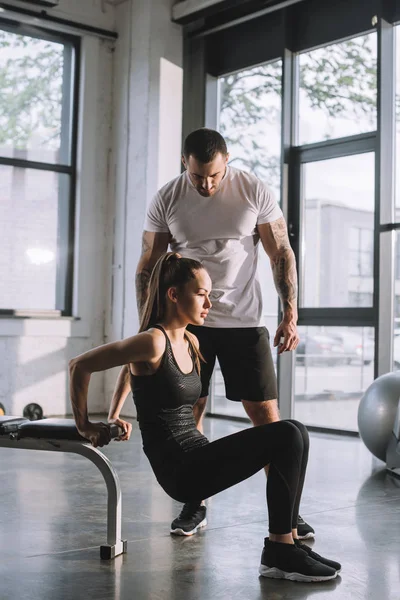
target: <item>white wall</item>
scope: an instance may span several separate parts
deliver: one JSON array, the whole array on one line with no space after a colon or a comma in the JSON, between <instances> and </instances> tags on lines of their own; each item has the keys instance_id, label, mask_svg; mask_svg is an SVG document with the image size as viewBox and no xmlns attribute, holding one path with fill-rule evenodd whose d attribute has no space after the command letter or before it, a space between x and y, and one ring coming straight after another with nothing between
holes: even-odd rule
<instances>
[{"instance_id":1,"label":"white wall","mask_svg":"<svg viewBox=\"0 0 400 600\"><path fill-rule=\"evenodd\" d=\"M120 37L115 43L86 34L82 39L82 83L81 88L74 293L74 314L79 320L57 319L0 319L0 399L9 413L21 414L24 406L30 402L39 402L47 416L71 413L68 392L67 366L69 358L99 344L133 334L138 328L134 283L136 266L141 250L141 238L146 206L159 186L180 173L181 118L182 102L182 29L170 21L172 0L127 0L116 8L99 0L60 0L59 8L47 11L60 17L106 29L116 29ZM92 412L104 411L109 402L117 371L105 374L94 374L90 388L89 407ZM128 402L126 414L132 414L132 403ZM24 6L16 0L12 4Z\"/></svg>"},{"instance_id":2,"label":"white wall","mask_svg":"<svg viewBox=\"0 0 400 600\"><path fill-rule=\"evenodd\" d=\"M116 20L119 37L115 58L114 83L114 128L113 177L115 193L110 195L108 231L113 233L113 239L108 250L108 259L112 276L108 290L108 304L106 312L106 342L137 333L138 325L135 292L135 272L141 249L141 240L146 207L159 186L180 173L182 95L182 29L170 22L172 0L135 0L117 7ZM106 402L110 398L118 370L106 374ZM133 414L133 407L130 401L126 404L125 414Z\"/></svg>"},{"instance_id":3,"label":"white wall","mask_svg":"<svg viewBox=\"0 0 400 600\"><path fill-rule=\"evenodd\" d=\"M0 319L0 360L2 365L0 380L0 400L5 406L9 414L22 414L23 407L30 402L37 402L43 407L45 415L71 414L68 392L67 363L71 357L103 342L104 338L105 277L105 255L107 230L106 219L106 210L108 198L108 163L111 147L112 84L113 42L89 35L82 38L82 76L80 90L79 141L76 218L76 250L74 296L74 315L78 319ZM61 16L105 28L114 28L114 9L107 7L107 13L102 13L100 1L86 2L62 0L58 12ZM93 376L90 393L90 404L92 411L104 410L104 374Z\"/></svg>"}]
</instances>

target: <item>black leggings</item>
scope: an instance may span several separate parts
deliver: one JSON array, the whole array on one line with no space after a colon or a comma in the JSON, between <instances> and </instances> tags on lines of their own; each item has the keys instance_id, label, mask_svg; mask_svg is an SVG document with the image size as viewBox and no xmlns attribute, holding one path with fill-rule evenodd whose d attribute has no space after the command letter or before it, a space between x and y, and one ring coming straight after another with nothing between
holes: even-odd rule
<instances>
[{"instance_id":1,"label":"black leggings","mask_svg":"<svg viewBox=\"0 0 400 600\"><path fill-rule=\"evenodd\" d=\"M161 472L156 468L156 476L166 492L173 498L182 502L192 502L212 496L250 477L269 464L269 472L267 480L267 497L270 533L279 534L288 533L297 526L298 513L308 460L309 444L308 432L300 422L293 420L286 420L247 429L235 434L225 437L193 450L185 453L181 461L173 469Z\"/></svg>"}]
</instances>

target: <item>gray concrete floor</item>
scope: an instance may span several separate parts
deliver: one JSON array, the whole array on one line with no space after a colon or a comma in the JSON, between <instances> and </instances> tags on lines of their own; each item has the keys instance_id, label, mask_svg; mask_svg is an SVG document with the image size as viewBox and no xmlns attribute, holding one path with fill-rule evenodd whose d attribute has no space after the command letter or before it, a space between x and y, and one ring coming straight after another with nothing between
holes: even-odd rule
<instances>
[{"instance_id":1,"label":"gray concrete floor","mask_svg":"<svg viewBox=\"0 0 400 600\"><path fill-rule=\"evenodd\" d=\"M400 600L400 481L385 474L383 463L373 459L358 439L336 437L320 434L311 434L311 455L301 513L316 529L315 551L342 562L342 574L331 582L316 584L293 583L259 578L258 567L267 524L265 501L265 479L262 473L208 500L208 526L192 538L171 537L168 526L181 507L166 495L158 485L141 450L140 436L135 422L134 435L129 443L113 443L104 450L118 471L123 491L123 537L129 541L127 554L111 562L100 562L98 546L105 541L105 487L96 468L84 458L72 455L18 450L1 449L0 520L0 600L92 600L232 600L347 599ZM206 434L212 439L235 432L246 426L239 423L209 419L206 423Z\"/></svg>"}]
</instances>

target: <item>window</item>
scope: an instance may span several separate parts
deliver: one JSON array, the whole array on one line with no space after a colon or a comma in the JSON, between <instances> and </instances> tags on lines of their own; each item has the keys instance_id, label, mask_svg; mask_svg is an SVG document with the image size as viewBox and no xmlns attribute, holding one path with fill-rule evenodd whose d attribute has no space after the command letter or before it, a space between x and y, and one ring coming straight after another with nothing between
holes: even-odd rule
<instances>
[{"instance_id":1,"label":"window","mask_svg":"<svg viewBox=\"0 0 400 600\"><path fill-rule=\"evenodd\" d=\"M366 35L326 46L301 54L299 58L299 144L305 144L369 132L376 130L377 82L377 54L376 33Z\"/></svg>"},{"instance_id":2,"label":"window","mask_svg":"<svg viewBox=\"0 0 400 600\"><path fill-rule=\"evenodd\" d=\"M0 75L1 81L0 108L0 243L0 278L2 282L2 292L0 296L0 312L4 314L28 311L57 311L61 314L71 314L71 276L73 233L73 210L75 170L76 84L77 42L73 38L33 33L33 28L29 28L29 36L20 25L17 33L11 29L0 28Z\"/></svg>"},{"instance_id":3,"label":"window","mask_svg":"<svg viewBox=\"0 0 400 600\"><path fill-rule=\"evenodd\" d=\"M312 426L327 427L352 431L357 431L357 413L360 400L363 394L374 379L374 329L365 327L323 327L299 326L300 342L296 351L295 390L295 418Z\"/></svg>"},{"instance_id":4,"label":"window","mask_svg":"<svg viewBox=\"0 0 400 600\"><path fill-rule=\"evenodd\" d=\"M302 209L303 250L301 256L301 271L300 306L310 308L359 306L352 303L352 292L365 291L370 295L372 304L373 276L373 240L375 183L374 176L374 153L359 154L303 164ZM362 282L368 289L359 290ZM348 243L342 243L347 237ZM360 281L368 277L368 281Z\"/></svg>"},{"instance_id":5,"label":"window","mask_svg":"<svg viewBox=\"0 0 400 600\"><path fill-rule=\"evenodd\" d=\"M230 165L251 172L270 186L278 199L280 194L281 148L281 106L282 62L279 60L274 62L242 71L220 78L219 82L220 88L219 127L227 142L230 153Z\"/></svg>"},{"instance_id":6,"label":"window","mask_svg":"<svg viewBox=\"0 0 400 600\"><path fill-rule=\"evenodd\" d=\"M280 197L281 165L281 139L282 61L278 60L224 76L219 79L219 101L218 114L219 130L226 139L230 156L230 165L252 173L267 184L273 191L278 201ZM271 333L276 330L278 318L278 302L268 258L259 243L258 277L260 282L263 299L263 321ZM241 403L233 403L226 400L221 372L217 362L215 373L213 400L211 410L215 413L236 416L246 416ZM276 349L273 349L273 357L276 362Z\"/></svg>"}]
</instances>

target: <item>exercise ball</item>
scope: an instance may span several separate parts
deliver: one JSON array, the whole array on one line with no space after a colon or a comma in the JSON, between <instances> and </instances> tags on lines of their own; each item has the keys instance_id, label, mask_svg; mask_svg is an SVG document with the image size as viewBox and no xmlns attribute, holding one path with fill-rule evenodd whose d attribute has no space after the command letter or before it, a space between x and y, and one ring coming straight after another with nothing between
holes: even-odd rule
<instances>
[{"instance_id":1,"label":"exercise ball","mask_svg":"<svg viewBox=\"0 0 400 600\"><path fill-rule=\"evenodd\" d=\"M360 402L358 410L358 427L360 435L364 443L370 452L381 460L386 461L386 451L391 435L399 402L400 394L400 372L393 372L378 377L369 387L364 394Z\"/></svg>"}]
</instances>

